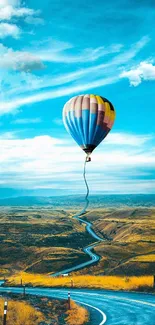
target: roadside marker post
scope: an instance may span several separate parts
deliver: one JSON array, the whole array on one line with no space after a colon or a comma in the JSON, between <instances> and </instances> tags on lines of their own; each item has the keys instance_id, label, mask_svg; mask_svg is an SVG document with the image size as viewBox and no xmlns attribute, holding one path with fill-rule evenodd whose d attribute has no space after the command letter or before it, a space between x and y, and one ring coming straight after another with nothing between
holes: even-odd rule
<instances>
[{"instance_id":1,"label":"roadside marker post","mask_svg":"<svg viewBox=\"0 0 155 325\"><path fill-rule=\"evenodd\" d=\"M6 325L7 315L7 308L8 304L7 301L5 301L4 306L4 312L3 325Z\"/></svg>"},{"instance_id":2,"label":"roadside marker post","mask_svg":"<svg viewBox=\"0 0 155 325\"><path fill-rule=\"evenodd\" d=\"M70 310L71 309L70 298L70 292L68 292L68 309Z\"/></svg>"}]
</instances>

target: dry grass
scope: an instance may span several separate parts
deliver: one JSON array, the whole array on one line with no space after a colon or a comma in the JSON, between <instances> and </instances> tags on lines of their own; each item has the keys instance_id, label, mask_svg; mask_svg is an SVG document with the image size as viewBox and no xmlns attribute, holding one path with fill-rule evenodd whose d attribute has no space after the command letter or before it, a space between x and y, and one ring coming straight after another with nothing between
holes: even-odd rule
<instances>
[{"instance_id":1,"label":"dry grass","mask_svg":"<svg viewBox=\"0 0 155 325\"><path fill-rule=\"evenodd\" d=\"M93 241L91 236L86 234L85 226L79 223L76 219L72 218L68 212L44 208L33 208L17 209L11 208L9 209L1 209L0 214L0 249L1 265L3 269L0 274L6 276L11 275L16 272L23 271L34 273L53 273L84 262L88 260L88 256L80 249L89 244Z\"/></svg>"},{"instance_id":2,"label":"dry grass","mask_svg":"<svg viewBox=\"0 0 155 325\"><path fill-rule=\"evenodd\" d=\"M50 208L40 208L29 208L19 209L8 208L1 211L0 216L0 239L1 243L0 252L2 269L0 271L0 275L8 277L19 272L42 274L54 273L87 261L89 257L81 249L94 241L89 234L85 232L85 226L81 224L75 219L71 217L73 211L54 210ZM84 217L93 223L94 230L98 235L107 239L96 246L94 250L101 258L99 262L87 268L75 272L76 275L82 275L87 274L100 276L107 275L124 276L122 275L134 276L155 275L155 262L154 258L155 250L155 208L133 208L111 209L100 209L102 208L87 212Z\"/></svg>"},{"instance_id":3,"label":"dry grass","mask_svg":"<svg viewBox=\"0 0 155 325\"><path fill-rule=\"evenodd\" d=\"M65 320L68 325L81 325L85 324L88 320L89 316L88 315L88 311L84 308L78 305L73 301L71 301L71 309L67 311L67 318L66 316Z\"/></svg>"},{"instance_id":4,"label":"dry grass","mask_svg":"<svg viewBox=\"0 0 155 325\"><path fill-rule=\"evenodd\" d=\"M85 216L87 220L91 221L96 232L102 235L104 235L111 240L119 242L134 242L143 240L144 241L154 241L155 235L155 208L127 208L125 209L121 209L105 211L100 209L92 212L88 212Z\"/></svg>"},{"instance_id":5,"label":"dry grass","mask_svg":"<svg viewBox=\"0 0 155 325\"><path fill-rule=\"evenodd\" d=\"M88 311L84 308L77 304L71 300L71 308L72 309L68 310L68 300L64 299L63 300L55 299L50 299L46 297L43 297L27 295L24 297L21 295L12 294L8 303L8 310L7 325L33 325L47 325L51 324L56 325L64 324L69 325L84 325L89 317ZM5 298L0 300L0 325L2 325L2 321L3 309Z\"/></svg>"},{"instance_id":6,"label":"dry grass","mask_svg":"<svg viewBox=\"0 0 155 325\"><path fill-rule=\"evenodd\" d=\"M121 276L99 276L83 275L68 277L60 277L54 278L47 276L49 275L31 274L22 272L9 278L9 285L19 285L22 277L23 284L35 286L56 287L71 287L71 279L73 284L77 288L98 288L114 290L136 290L146 286L152 288L154 284L154 276L133 276L129 277Z\"/></svg>"},{"instance_id":7,"label":"dry grass","mask_svg":"<svg viewBox=\"0 0 155 325\"><path fill-rule=\"evenodd\" d=\"M44 317L42 313L36 310L31 306L28 304L24 302L20 302L9 300L8 303L7 323L7 325L37 325L41 323L44 319ZM1 325L3 321L3 317L4 303L4 299L0 299L0 323Z\"/></svg>"},{"instance_id":8,"label":"dry grass","mask_svg":"<svg viewBox=\"0 0 155 325\"><path fill-rule=\"evenodd\" d=\"M137 256L131 259L131 261L148 262L151 262L149 263L153 262L152 263L155 262L155 254L148 254L150 255L145 255Z\"/></svg>"},{"instance_id":9,"label":"dry grass","mask_svg":"<svg viewBox=\"0 0 155 325\"><path fill-rule=\"evenodd\" d=\"M130 276L155 275L155 260L154 256L155 252L155 208L120 208L118 209L110 209L105 211L104 209L98 209L88 212L85 216L85 218L93 223L93 227L95 231L99 236L103 236L106 240L96 246L95 250L98 255L100 255L101 259L97 265L92 266L88 269L81 270L81 274L86 274L86 273L98 275L114 275L118 276L126 275Z\"/></svg>"}]
</instances>

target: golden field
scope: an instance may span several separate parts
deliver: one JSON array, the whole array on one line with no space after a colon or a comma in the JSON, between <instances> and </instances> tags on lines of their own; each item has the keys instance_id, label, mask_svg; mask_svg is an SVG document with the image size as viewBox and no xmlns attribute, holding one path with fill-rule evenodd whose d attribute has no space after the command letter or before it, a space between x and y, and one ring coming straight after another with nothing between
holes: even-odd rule
<instances>
[{"instance_id":1,"label":"golden field","mask_svg":"<svg viewBox=\"0 0 155 325\"><path fill-rule=\"evenodd\" d=\"M44 316L40 311L36 310L31 306L28 304L24 302L21 302L10 300L9 299L8 304L7 321L7 325L39 325L43 320L44 322ZM4 299L0 298L0 323L1 325L3 321L3 317L4 303Z\"/></svg>"},{"instance_id":2,"label":"golden field","mask_svg":"<svg viewBox=\"0 0 155 325\"><path fill-rule=\"evenodd\" d=\"M99 243L95 248L95 251L101 258L98 264L93 266L88 269L81 270L81 274L112 275L126 275L130 276L153 275L155 274L155 260L154 256L155 252L155 208L151 208L130 208L108 209L98 209L90 211L84 216L85 219L93 224L93 228L98 235L104 239L104 241Z\"/></svg>"},{"instance_id":3,"label":"golden field","mask_svg":"<svg viewBox=\"0 0 155 325\"><path fill-rule=\"evenodd\" d=\"M140 277L132 276L127 277L125 276L101 276L85 275L62 277L51 277L47 275L33 274L26 273L22 272L9 278L7 285L20 285L22 278L23 284L28 285L36 286L55 287L71 287L73 282L74 288L95 288L99 289L120 290L139 290L145 287L149 288L153 288L154 284L154 276L138 276Z\"/></svg>"},{"instance_id":4,"label":"golden field","mask_svg":"<svg viewBox=\"0 0 155 325\"><path fill-rule=\"evenodd\" d=\"M63 268L70 267L81 263L88 260L90 258L81 250L85 245L90 244L93 240L86 232L85 226L80 224L77 220L71 217L70 213L62 210L55 210L48 208L25 208L1 208L0 215L0 257L1 261L0 270L0 276L7 276L16 272L17 271L24 271L32 273L53 273L59 271Z\"/></svg>"},{"instance_id":5,"label":"golden field","mask_svg":"<svg viewBox=\"0 0 155 325\"><path fill-rule=\"evenodd\" d=\"M67 311L67 317L65 319L68 325L82 325L88 322L89 316L88 311L84 308L78 305L73 301L71 299L71 309Z\"/></svg>"},{"instance_id":6,"label":"golden field","mask_svg":"<svg viewBox=\"0 0 155 325\"><path fill-rule=\"evenodd\" d=\"M70 311L68 308L68 300L63 300L49 299L44 297L40 297L26 296L25 298L20 296L16 296L12 295L11 299L8 300L7 323L7 325L47 325L52 324L57 325L61 324L66 325L83 325L89 320L89 315L87 310L71 300L70 305ZM0 298L0 324L4 323L3 322L3 316L4 304L5 298ZM26 301L23 300L26 299Z\"/></svg>"},{"instance_id":7,"label":"golden field","mask_svg":"<svg viewBox=\"0 0 155 325\"><path fill-rule=\"evenodd\" d=\"M84 262L89 259L88 255L83 252L84 247L94 242L94 239L86 232L85 225L80 224L79 221L72 217L76 212L72 210L67 211L42 207L24 207L12 208L8 208L1 209L0 216L0 255L1 259L0 278L12 276L21 272L29 274L51 274ZM155 274L155 208L127 208L100 208L89 211L82 218L91 221L94 231L105 240L96 244L94 250L100 257L100 261L92 266L77 271L72 274L78 276L82 275L111 276L149 276Z\"/></svg>"}]
</instances>

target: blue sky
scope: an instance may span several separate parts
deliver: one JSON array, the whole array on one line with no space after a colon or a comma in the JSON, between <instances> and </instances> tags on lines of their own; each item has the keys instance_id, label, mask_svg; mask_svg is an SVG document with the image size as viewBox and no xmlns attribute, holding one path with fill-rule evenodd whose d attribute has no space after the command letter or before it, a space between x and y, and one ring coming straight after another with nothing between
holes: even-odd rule
<instances>
[{"instance_id":1,"label":"blue sky","mask_svg":"<svg viewBox=\"0 0 155 325\"><path fill-rule=\"evenodd\" d=\"M88 178L92 194L99 193L155 193L155 98L154 94L155 80L155 44L154 31L155 5L154 1L145 0L137 1L132 0L90 1L85 3L81 0L76 1L30 0L23 2L19 0L0 0L0 152L0 189L8 196L14 193L21 193L75 194L83 193L85 189L82 181L82 173L84 154L67 133L62 122L62 110L65 103L69 98L78 94L93 93L98 94L109 99L115 107L117 116L113 129L106 139L94 152L92 156L92 163L88 165Z\"/></svg>"}]
</instances>

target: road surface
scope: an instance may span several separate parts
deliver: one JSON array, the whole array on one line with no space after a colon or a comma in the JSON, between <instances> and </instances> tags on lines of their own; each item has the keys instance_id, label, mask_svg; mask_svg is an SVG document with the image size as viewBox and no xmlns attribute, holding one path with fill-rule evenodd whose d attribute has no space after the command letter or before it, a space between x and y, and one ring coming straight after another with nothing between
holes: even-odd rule
<instances>
[{"instance_id":1,"label":"road surface","mask_svg":"<svg viewBox=\"0 0 155 325\"><path fill-rule=\"evenodd\" d=\"M71 289L71 298L79 303L89 309L90 314L90 318L89 325L151 325L155 325L155 295L138 293L134 293L114 292L99 290L77 289ZM67 299L68 289L58 289L36 288L26 288L26 292L29 294L56 298L63 299ZM0 292L11 292L22 293L24 289L20 288L6 287L1 287Z\"/></svg>"},{"instance_id":2,"label":"road surface","mask_svg":"<svg viewBox=\"0 0 155 325\"><path fill-rule=\"evenodd\" d=\"M95 263L100 260L100 257L93 251L94 247L98 244L98 241L103 241L103 239L96 235L92 228L92 227L91 223L87 222L80 218L76 218L82 223L84 223L86 224L86 228L88 232L97 242L88 246L84 248L83 249L84 252L89 255L90 259L89 261L79 264L76 266L66 269L60 271L53 274L51 275L55 277L60 275L63 274L71 273L72 272L81 269L85 267L87 267Z\"/></svg>"},{"instance_id":3,"label":"road surface","mask_svg":"<svg viewBox=\"0 0 155 325\"><path fill-rule=\"evenodd\" d=\"M76 266L66 269L60 271L53 274L51 275L55 277L63 274L67 274L81 269L85 267L87 267L99 261L100 260L100 256L96 254L93 250L98 243L99 242L103 241L103 239L96 234L92 228L92 224L89 222L80 217L86 214L89 203L88 197L89 195L89 187L86 178L86 168L87 158L84 163L84 170L83 174L84 180L86 186L87 192L85 198L85 205L81 211L76 213L73 217L77 219L80 223L82 223L86 225L86 229L89 234L95 239L95 243L83 248L83 252L85 252L88 256L89 254L90 259L89 261L79 264Z\"/></svg>"},{"instance_id":4,"label":"road surface","mask_svg":"<svg viewBox=\"0 0 155 325\"><path fill-rule=\"evenodd\" d=\"M100 256L96 254L93 250L94 248L98 243L99 242L103 241L103 239L96 234L92 228L92 224L89 222L84 220L79 216L83 215L85 210L83 208L82 212L79 213L74 216L79 222L85 224L87 232L95 239L95 243L83 248L83 250L88 256L89 254L90 259L89 261L79 264L76 266L66 269L60 271L53 274L51 275L54 277L64 274L66 274L82 269L82 268L90 266L100 260Z\"/></svg>"}]
</instances>

